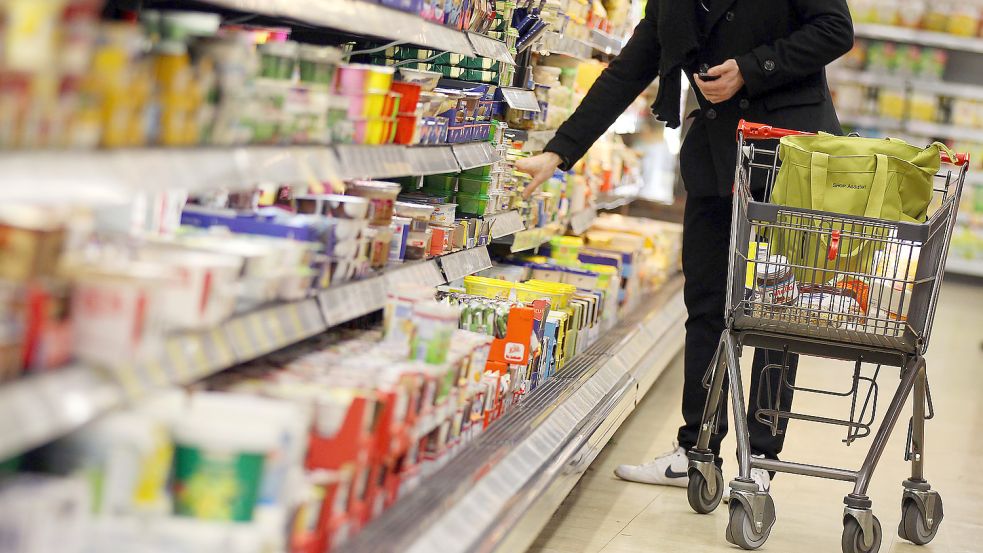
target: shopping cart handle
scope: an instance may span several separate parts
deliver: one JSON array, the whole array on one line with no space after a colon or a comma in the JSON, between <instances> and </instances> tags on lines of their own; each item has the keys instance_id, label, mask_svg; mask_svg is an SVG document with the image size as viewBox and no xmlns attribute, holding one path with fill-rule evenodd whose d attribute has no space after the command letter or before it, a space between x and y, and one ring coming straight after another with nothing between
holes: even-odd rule
<instances>
[{"instance_id":1,"label":"shopping cart handle","mask_svg":"<svg viewBox=\"0 0 983 553\"><path fill-rule=\"evenodd\" d=\"M777 139L786 136L810 135L815 133L785 129L775 127L766 124L752 123L741 119L737 128L738 140L743 133L745 140L756 140Z\"/></svg>"},{"instance_id":2,"label":"shopping cart handle","mask_svg":"<svg viewBox=\"0 0 983 553\"><path fill-rule=\"evenodd\" d=\"M758 140L777 139L787 136L812 135L814 133L780 128L765 124L754 123L741 119L738 126L737 132L738 140L740 140L742 135L745 140ZM950 163L957 166L968 165L971 156L967 153L955 153L955 159L950 159L946 152L941 152L941 160L946 163Z\"/></svg>"},{"instance_id":3,"label":"shopping cart handle","mask_svg":"<svg viewBox=\"0 0 983 553\"><path fill-rule=\"evenodd\" d=\"M958 166L968 165L970 161L970 154L957 152L955 154L955 160L951 160L947 154L943 151L941 154L941 158L942 162L949 163Z\"/></svg>"}]
</instances>

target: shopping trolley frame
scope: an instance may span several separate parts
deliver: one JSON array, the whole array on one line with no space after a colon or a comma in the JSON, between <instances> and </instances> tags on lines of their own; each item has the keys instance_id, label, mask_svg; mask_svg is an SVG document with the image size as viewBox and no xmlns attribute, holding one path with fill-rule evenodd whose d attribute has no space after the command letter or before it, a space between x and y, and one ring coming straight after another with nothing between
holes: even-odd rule
<instances>
[{"instance_id":1,"label":"shopping trolley frame","mask_svg":"<svg viewBox=\"0 0 983 553\"><path fill-rule=\"evenodd\" d=\"M914 395L907 460L911 460L911 478L903 482L901 537L919 545L930 542L944 517L940 495L924 479L924 425L929 397L925 359L949 246L969 160L967 155L941 156L948 165L935 176L938 204L926 224L906 223L788 207L755 201L751 184L763 184L768 199L780 166L778 151L760 146L755 142L804 133L741 121L738 130L738 151L729 253L726 325L707 375L708 394L697 444L690 452L688 502L699 514L713 511L721 501L723 478L708 444L724 406L721 401L725 384L729 386L738 454L739 476L730 483L731 497L727 540L745 549L756 549L765 543L775 522L775 506L768 491L761 491L750 477L752 468L853 482L853 491L845 497L843 553L873 553L880 547L881 529L866 493L870 480L909 396ZM857 363L856 380L861 362L900 367L901 379L860 469L854 470L752 457L739 359L742 347L749 346ZM776 306L758 292L746 292L749 266L763 274L800 275L811 282L822 281L810 303ZM821 259L817 249L803 257L749 256L750 244L761 237L780 250L796 250L796 244L826 244L829 259ZM833 419L793 414L778 407L768 411L773 416L843 424ZM869 298L867 310L851 309L862 297ZM848 294L846 288L870 284L863 292ZM850 255L838 255L841 239ZM868 293L873 285L878 295Z\"/></svg>"}]
</instances>

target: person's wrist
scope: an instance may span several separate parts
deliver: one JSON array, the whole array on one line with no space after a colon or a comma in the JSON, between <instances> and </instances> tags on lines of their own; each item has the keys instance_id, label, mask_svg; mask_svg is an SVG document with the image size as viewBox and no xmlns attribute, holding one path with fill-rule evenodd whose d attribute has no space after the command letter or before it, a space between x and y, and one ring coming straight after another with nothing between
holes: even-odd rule
<instances>
[{"instance_id":1,"label":"person's wrist","mask_svg":"<svg viewBox=\"0 0 983 553\"><path fill-rule=\"evenodd\" d=\"M549 162L557 168L563 167L567 162L567 161L564 157L557 153L552 151L546 151L542 153L549 158Z\"/></svg>"}]
</instances>

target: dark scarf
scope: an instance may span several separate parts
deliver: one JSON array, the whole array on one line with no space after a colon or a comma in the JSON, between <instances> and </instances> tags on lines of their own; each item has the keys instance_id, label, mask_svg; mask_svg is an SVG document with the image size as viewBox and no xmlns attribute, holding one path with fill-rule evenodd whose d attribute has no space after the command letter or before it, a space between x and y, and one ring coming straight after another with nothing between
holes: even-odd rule
<instances>
[{"instance_id":1,"label":"dark scarf","mask_svg":"<svg viewBox=\"0 0 983 553\"><path fill-rule=\"evenodd\" d=\"M701 9L698 0L647 0L651 2L659 2L658 32L661 49L659 73L660 82L657 97L652 107L653 113L670 128L676 128L680 126L682 70L694 61L700 47L701 32L697 19L697 9Z\"/></svg>"}]
</instances>

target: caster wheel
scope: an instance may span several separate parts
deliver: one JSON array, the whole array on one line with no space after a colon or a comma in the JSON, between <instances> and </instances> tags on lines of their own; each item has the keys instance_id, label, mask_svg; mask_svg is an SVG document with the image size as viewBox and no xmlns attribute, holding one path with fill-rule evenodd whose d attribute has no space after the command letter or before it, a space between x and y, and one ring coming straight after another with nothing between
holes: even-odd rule
<instances>
[{"instance_id":1,"label":"caster wheel","mask_svg":"<svg viewBox=\"0 0 983 553\"><path fill-rule=\"evenodd\" d=\"M920 509L917 502L913 500L904 501L901 520L898 533L900 537L917 545L925 545L933 540L937 532L943 517L943 508L941 498L937 498L934 515L934 524L930 530L924 514Z\"/></svg>"},{"instance_id":2,"label":"caster wheel","mask_svg":"<svg viewBox=\"0 0 983 553\"><path fill-rule=\"evenodd\" d=\"M877 553L880 548L882 537L882 531L880 522L875 516L873 519L873 540L869 547L865 547L863 532L859 522L854 517L847 517L845 521L841 544L843 553Z\"/></svg>"},{"instance_id":3,"label":"caster wheel","mask_svg":"<svg viewBox=\"0 0 983 553\"><path fill-rule=\"evenodd\" d=\"M715 467L713 472L716 488L713 494L709 493L708 483L703 474L698 470L692 468L689 472L689 478L687 490L687 494L690 506L696 512L700 514L707 514L713 512L718 506L723 495L724 487L722 472L719 467Z\"/></svg>"},{"instance_id":4,"label":"caster wheel","mask_svg":"<svg viewBox=\"0 0 983 553\"><path fill-rule=\"evenodd\" d=\"M732 496L729 505L729 520L726 533L727 541L746 550L754 550L759 548L766 542L769 537L775 521L775 506L772 498L769 494L766 498L765 512L761 531L756 529L750 512L742 501Z\"/></svg>"}]
</instances>

